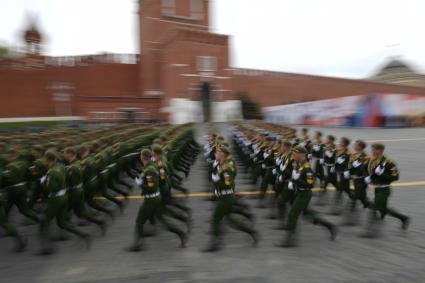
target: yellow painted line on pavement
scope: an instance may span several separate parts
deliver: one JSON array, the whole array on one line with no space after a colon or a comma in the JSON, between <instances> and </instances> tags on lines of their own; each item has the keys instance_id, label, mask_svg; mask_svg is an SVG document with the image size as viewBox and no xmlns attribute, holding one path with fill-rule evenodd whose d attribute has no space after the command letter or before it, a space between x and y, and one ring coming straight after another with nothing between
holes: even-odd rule
<instances>
[{"instance_id":1,"label":"yellow painted line on pavement","mask_svg":"<svg viewBox=\"0 0 425 283\"><path fill-rule=\"evenodd\" d=\"M365 141L369 143L380 142L395 142L412 141L420 141L425 140L425 138L423 137L419 138L411 138L399 139L395 139L379 140L367 140Z\"/></svg>"},{"instance_id":2,"label":"yellow painted line on pavement","mask_svg":"<svg viewBox=\"0 0 425 283\"><path fill-rule=\"evenodd\" d=\"M411 181L409 182L398 182L391 185L391 187L395 188L410 187L421 186L425 186L425 181ZM199 193L191 193L186 195L184 194L174 194L173 196L178 198L197 197L208 197L213 196L213 193L207 192L203 192ZM236 192L236 195L247 196L252 195L256 195L260 194L260 191L243 191L239 192ZM132 195L127 197L129 199L144 199L144 197L140 195ZM313 192L317 192L321 190L321 188L320 187L316 187L312 189ZM266 192L268 193L266 194L274 194L274 191L270 190ZM123 199L125 198L121 196L117 196L114 198L119 199ZM333 187L328 187L327 190L335 190L335 188ZM106 199L103 197L96 197L96 199Z\"/></svg>"}]
</instances>

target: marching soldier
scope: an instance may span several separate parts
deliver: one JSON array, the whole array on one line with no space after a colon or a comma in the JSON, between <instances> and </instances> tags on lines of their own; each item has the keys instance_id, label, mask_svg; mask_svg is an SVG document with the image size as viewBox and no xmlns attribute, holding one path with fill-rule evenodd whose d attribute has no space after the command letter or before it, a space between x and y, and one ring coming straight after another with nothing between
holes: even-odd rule
<instances>
[{"instance_id":1,"label":"marching soldier","mask_svg":"<svg viewBox=\"0 0 425 283\"><path fill-rule=\"evenodd\" d=\"M398 219L402 222L402 229L406 230L410 223L410 218L407 216L400 213L393 209L388 207L388 200L391 193L391 183L399 179L399 172L396 164L389 159L384 154L385 148L384 144L376 143L372 145L372 155L367 167L368 176L363 180L368 184L375 185L375 194L374 201L371 208L372 208L368 229L366 236L374 237L379 235L380 229L378 228L387 214Z\"/></svg>"},{"instance_id":2,"label":"marching soldier","mask_svg":"<svg viewBox=\"0 0 425 283\"><path fill-rule=\"evenodd\" d=\"M325 146L322 158L320 161L323 167L323 182L321 188L322 190L319 196L321 201L317 204L323 205L323 198L327 190L328 184L332 184L337 189L337 180L335 168L335 137L332 135L327 135L325 142Z\"/></svg>"},{"instance_id":3,"label":"marching soldier","mask_svg":"<svg viewBox=\"0 0 425 283\"><path fill-rule=\"evenodd\" d=\"M86 243L88 247L90 243L90 235L79 230L69 221L68 214L68 200L65 179L64 167L57 163L57 156L55 152L47 151L45 155L48 166L47 174L41 178L41 182L44 186L45 190L48 195L45 216L41 223L41 227L40 232L41 232L42 248L40 252L41 255L53 253L53 249L49 241L50 232L49 228L52 220L56 218L59 227L82 238Z\"/></svg>"},{"instance_id":4,"label":"marching soldier","mask_svg":"<svg viewBox=\"0 0 425 283\"><path fill-rule=\"evenodd\" d=\"M290 179L292 173L293 167L292 153L291 152L292 144L288 141L284 141L281 146L279 150L280 156L277 168L276 167L277 172L276 185L279 197L278 198L278 203L279 219L283 222L285 221L286 217L287 208L288 204L292 204L295 194L295 190L288 190L288 183ZM279 229L285 227L284 225L277 228Z\"/></svg>"},{"instance_id":5,"label":"marching soldier","mask_svg":"<svg viewBox=\"0 0 425 283\"><path fill-rule=\"evenodd\" d=\"M106 208L99 203L95 198L98 193L99 184L98 175L96 171L94 156L90 153L90 149L87 144L83 144L79 149L80 162L82 178L82 182L84 190L84 197L88 205L95 210L100 211L107 214L112 218L114 218L114 212L111 210Z\"/></svg>"},{"instance_id":6,"label":"marching soldier","mask_svg":"<svg viewBox=\"0 0 425 283\"><path fill-rule=\"evenodd\" d=\"M312 169L315 175L315 178L319 179L322 187L323 185L322 186L323 179L323 166L321 162L321 160L323 157L324 149L324 145L322 141L322 133L318 130L315 135L315 138L311 148L311 159L310 157Z\"/></svg>"},{"instance_id":7,"label":"marching soldier","mask_svg":"<svg viewBox=\"0 0 425 283\"><path fill-rule=\"evenodd\" d=\"M348 168L349 161L350 157L350 153L348 149L349 143L350 145L350 140L345 137L340 138L340 143L335 152L335 165L336 187L336 191L334 201L332 214L338 215L341 213L340 209L340 205L342 200L342 196L344 192L348 195L351 200L352 198L352 194L350 188L350 184L349 179L344 177L344 173Z\"/></svg>"},{"instance_id":8,"label":"marching soldier","mask_svg":"<svg viewBox=\"0 0 425 283\"><path fill-rule=\"evenodd\" d=\"M231 215L234 211L237 200L234 194L235 184L234 182L235 172L228 164L226 160L230 153L227 148L221 147L216 151L216 159L219 162L217 174L213 174L212 179L217 185L217 196L218 198L213 215L212 224L212 239L209 247L204 251L209 252L213 252L221 249L221 223L224 217L225 217L234 228L247 233L253 238L255 245L258 241L258 234L254 229L243 222L236 219Z\"/></svg>"},{"instance_id":9,"label":"marching soldier","mask_svg":"<svg viewBox=\"0 0 425 283\"><path fill-rule=\"evenodd\" d=\"M318 216L317 213L312 210L308 209L309 204L312 196L312 190L314 183L314 174L306 157L307 152L305 148L298 146L292 150L292 158L295 162L295 166L293 168L290 181L288 183L288 190L295 190L295 196L290 210L288 216L287 233L286 238L280 246L283 247L288 247L296 245L296 239L295 235L297 222L300 215L302 213L311 218L313 224L319 224L329 229L331 236L331 240L334 240L336 236L336 226Z\"/></svg>"},{"instance_id":10,"label":"marching soldier","mask_svg":"<svg viewBox=\"0 0 425 283\"><path fill-rule=\"evenodd\" d=\"M367 197L367 185L364 180L367 175L367 166L369 161L369 157L367 155L364 151L366 147L366 143L361 140L357 140L354 145L354 150L353 154L351 154L347 169L344 173L344 178L348 180L352 180L354 188L354 192L351 201L350 206L350 210L347 216L347 224L351 225L355 225L357 222L357 218L355 214L356 204L359 200L362 203L364 208L366 208L371 204Z\"/></svg>"},{"instance_id":11,"label":"marching soldier","mask_svg":"<svg viewBox=\"0 0 425 283\"><path fill-rule=\"evenodd\" d=\"M163 152L161 146L157 145L152 146L153 157L153 161L159 173L159 184L162 203L163 201L164 208L167 212L171 216L182 221L187 225L189 230L191 229L191 218L190 220L191 211L188 207L178 202L171 194L171 181L169 177L169 173L170 171L165 156L163 156ZM180 211L176 211L168 208L169 207L173 207L178 209ZM187 214L178 213L182 211Z\"/></svg>"},{"instance_id":12,"label":"marching soldier","mask_svg":"<svg viewBox=\"0 0 425 283\"><path fill-rule=\"evenodd\" d=\"M275 159L274 139L268 135L265 139L265 144L261 147L263 155L261 167L262 167L262 178L261 182L259 199L260 199L259 208L265 208L263 201L266 195L269 185L275 185L275 176L273 173L273 169L275 169L276 162Z\"/></svg>"},{"instance_id":13,"label":"marching soldier","mask_svg":"<svg viewBox=\"0 0 425 283\"><path fill-rule=\"evenodd\" d=\"M181 242L181 247L185 247L188 238L187 234L166 220L163 214L162 204L160 192L160 188L159 173L155 165L152 160L152 152L145 148L141 153L141 158L144 168L139 178L136 179L136 184L141 186L142 194L144 197L144 201L141 207L140 207L136 221L136 227L134 243L128 249L128 251L136 252L137 251L141 251L143 247L143 242L142 242L144 234L143 231L144 225L149 219L154 218L158 219L160 223L164 225L167 230L178 235Z\"/></svg>"},{"instance_id":14,"label":"marching soldier","mask_svg":"<svg viewBox=\"0 0 425 283\"><path fill-rule=\"evenodd\" d=\"M4 188L7 193L7 198L6 213L8 214L13 205L16 205L20 212L25 216L35 222L39 224L39 219L37 215L29 206L27 200L27 193L28 185L27 181L29 176L28 167L29 169L28 162L24 159L19 157L19 153L15 150L11 150L9 153L9 162L6 166L3 172L3 182Z\"/></svg>"},{"instance_id":15,"label":"marching soldier","mask_svg":"<svg viewBox=\"0 0 425 283\"><path fill-rule=\"evenodd\" d=\"M66 148L65 151L64 158L67 164L66 169L66 183L69 202L68 208L69 212L73 211L75 215L79 217L95 224L99 226L102 231L103 236L106 230L106 223L103 221L98 219L91 214L87 209L85 203L84 195L84 191L82 181L81 166L79 161L77 158L77 153L75 149L71 148Z\"/></svg>"},{"instance_id":16,"label":"marching soldier","mask_svg":"<svg viewBox=\"0 0 425 283\"><path fill-rule=\"evenodd\" d=\"M3 187L3 182L2 184L3 176L3 168L4 164L0 164L0 227L2 227L5 232L6 236L12 237L15 239L16 243L14 250L18 252L23 251L25 248L27 244L27 239L17 232L15 226L8 221L8 217L6 212L7 198L7 193Z\"/></svg>"}]
</instances>

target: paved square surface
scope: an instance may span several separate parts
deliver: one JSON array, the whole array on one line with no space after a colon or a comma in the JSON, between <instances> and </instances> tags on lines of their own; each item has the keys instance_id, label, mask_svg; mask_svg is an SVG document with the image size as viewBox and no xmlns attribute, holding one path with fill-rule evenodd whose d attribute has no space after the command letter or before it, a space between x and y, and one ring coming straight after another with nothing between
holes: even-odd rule
<instances>
[{"instance_id":1,"label":"paved square surface","mask_svg":"<svg viewBox=\"0 0 425 283\"><path fill-rule=\"evenodd\" d=\"M338 137L347 136L353 139L382 140L386 143L388 156L398 163L401 174L400 185L393 190L391 205L412 217L412 224L407 232L402 232L396 219L386 218L383 237L379 239L367 239L359 237L364 226L347 227L342 225L336 242L330 242L328 232L303 220L300 221L300 247L285 249L273 247L283 238L283 233L272 229L278 222L264 218L269 210L255 208L256 199L246 198L256 216L256 226L262 237L258 248L253 248L248 236L228 228L223 251L211 254L202 253L201 249L207 245L211 210L214 204L198 196L188 198L186 202L193 210L194 226L186 249L179 248L179 241L174 235L162 230L158 236L146 240L146 250L139 253L125 253L124 248L131 243L136 215L142 199L130 199L123 215L117 217L104 238L95 227L84 227L95 236L91 250L86 250L83 244L74 238L68 241L55 243L59 250L55 255L42 257L35 255L38 247L38 226L18 226L29 239L29 246L25 252L18 254L9 251L14 241L4 237L0 239L0 282L90 283L141 282L245 282L425 282L425 165L425 129L365 129L321 128L324 133L332 133ZM200 155L184 185L193 193L208 190L204 160ZM256 189L248 182L248 176L241 169L237 181L237 191L250 191ZM326 215L327 208L319 207L325 218L340 224L343 218ZM13 222L22 222L22 218L13 210ZM225 125L220 128L226 134L231 133ZM367 213L361 212L364 219Z\"/></svg>"}]
</instances>

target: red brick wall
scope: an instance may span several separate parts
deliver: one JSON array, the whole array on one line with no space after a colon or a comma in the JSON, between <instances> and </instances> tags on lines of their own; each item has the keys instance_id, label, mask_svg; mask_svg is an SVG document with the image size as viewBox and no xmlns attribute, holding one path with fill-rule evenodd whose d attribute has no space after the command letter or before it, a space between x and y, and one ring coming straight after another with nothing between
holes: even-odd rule
<instances>
[{"instance_id":1,"label":"red brick wall","mask_svg":"<svg viewBox=\"0 0 425 283\"><path fill-rule=\"evenodd\" d=\"M56 116L56 106L53 100L53 93L62 92L50 88L51 84L60 82L70 84L72 88L63 91L72 94L71 102L72 115L84 115L94 107L102 111L115 111L119 107L140 107L146 103L147 108L157 109L159 104L159 98L149 98L143 99L138 96L138 64L95 64L87 66L63 67L47 67L41 70L22 70L0 69L0 117L29 117ZM98 97L99 99L90 101L90 97ZM100 105L93 107L94 101Z\"/></svg>"},{"instance_id":2,"label":"red brick wall","mask_svg":"<svg viewBox=\"0 0 425 283\"><path fill-rule=\"evenodd\" d=\"M258 71L259 75L255 75L255 70L250 70L242 74L244 70L236 70L234 76L234 90L237 92L246 92L251 98L262 106L268 106L332 98L347 96L364 95L375 93L395 93L417 95L425 95L425 88L392 85L360 80L353 80L296 74L271 72L264 72Z\"/></svg>"}]
</instances>

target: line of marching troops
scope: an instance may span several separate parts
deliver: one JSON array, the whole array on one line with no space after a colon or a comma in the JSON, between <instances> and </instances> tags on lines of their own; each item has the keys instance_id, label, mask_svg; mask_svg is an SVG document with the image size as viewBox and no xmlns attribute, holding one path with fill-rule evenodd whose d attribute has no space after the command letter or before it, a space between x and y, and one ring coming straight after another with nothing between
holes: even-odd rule
<instances>
[{"instance_id":1,"label":"line of marching troops","mask_svg":"<svg viewBox=\"0 0 425 283\"><path fill-rule=\"evenodd\" d=\"M271 187L274 192L270 200L270 218L278 219L282 222L276 229L286 230L285 239L277 246L288 247L296 245L296 229L298 217L302 214L314 224L323 226L329 230L332 241L337 236L338 227L324 218L311 207L312 188L317 182L320 186L317 205L324 205L329 201L327 191L328 184L332 184L336 191L331 202L331 214L339 215L344 211L346 225L355 225L359 222L356 206L359 202L370 211L367 228L363 236L370 237L379 237L382 221L387 214L401 221L402 230L408 229L410 218L387 206L391 191L391 183L399 179L399 173L396 164L384 155L385 147L382 143L372 143L370 156L365 151L367 143L361 140L354 141L353 150L349 150L350 140L343 136L336 145L335 136L329 135L322 139L322 132L316 132L313 138L309 138L308 129L303 128L298 138L295 129L261 122L250 124L235 124L233 131L233 142L236 154L251 172L252 182L256 186L260 178L259 208L267 207L265 202L267 190ZM248 208L235 193L236 162L230 153L229 146L224 139L215 133L211 133L204 148L204 154L209 165L209 177L213 185L213 190L218 202L213 217L213 239L208 251L220 250L221 240L220 225L222 218L226 217L234 227L253 236L254 242L258 242L258 235L253 228L252 215ZM369 201L367 194L367 187L374 187L374 199ZM234 220L236 214L244 216L247 221ZM348 201L343 207L343 195L348 197Z\"/></svg>"},{"instance_id":2,"label":"line of marching troops","mask_svg":"<svg viewBox=\"0 0 425 283\"><path fill-rule=\"evenodd\" d=\"M12 207L16 206L21 214L34 223L39 223L40 227L41 249L39 254L49 254L54 251L50 227L54 219L61 231L66 231L81 237L89 246L92 237L72 222L73 216L98 225L104 235L107 228L107 221L101 216L106 215L114 219L116 214L115 206L122 212L125 205L125 201L134 186L126 181L130 176L141 188L145 201L136 221L135 244L131 249L136 250L141 248L141 240L144 236L143 225L147 219L153 224L157 219L171 231L179 234L183 246L187 239L187 232L174 227L166 218L171 218L185 223L190 228L191 210L181 202L172 197L171 188L187 194L187 189L181 186L182 173L187 176L198 151L198 146L194 139L191 125L173 127L165 125L151 126L122 125L105 128L56 128L38 133L19 132L6 134L1 137L0 150L0 225L4 230L6 235L16 239L15 251L23 251L27 244L27 240L12 223L9 216ZM148 155L149 163L143 162ZM155 183L150 179L155 174ZM65 238L62 233L59 239Z\"/></svg>"}]
</instances>

